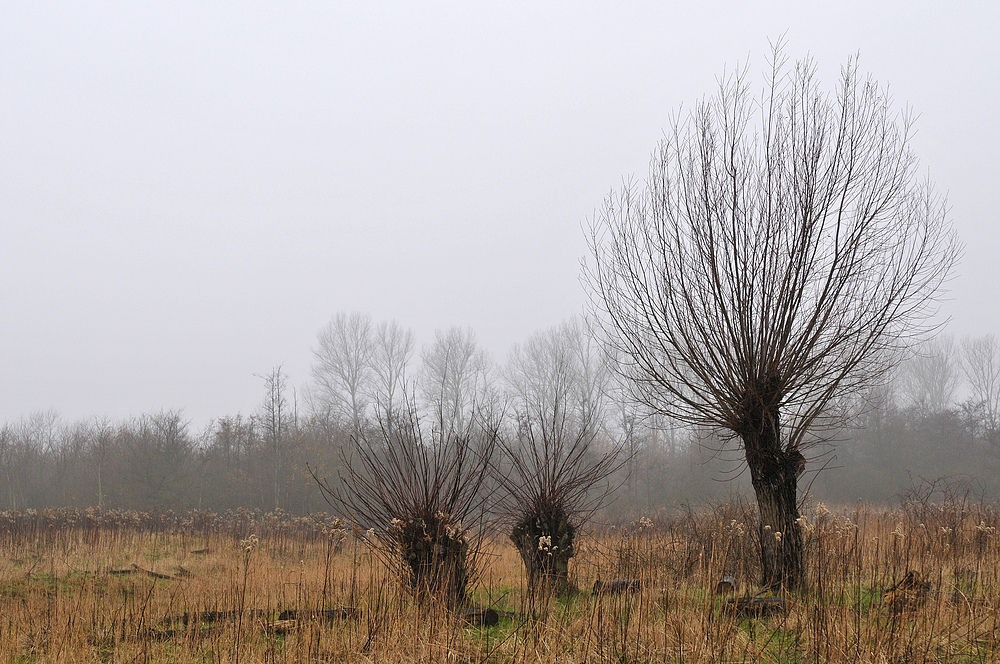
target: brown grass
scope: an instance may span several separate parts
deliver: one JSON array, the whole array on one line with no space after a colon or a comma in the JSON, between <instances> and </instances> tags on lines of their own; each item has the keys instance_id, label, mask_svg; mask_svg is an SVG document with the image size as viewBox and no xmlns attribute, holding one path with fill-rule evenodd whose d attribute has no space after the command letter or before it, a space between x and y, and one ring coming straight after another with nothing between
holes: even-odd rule
<instances>
[{"instance_id":1,"label":"brown grass","mask_svg":"<svg viewBox=\"0 0 1000 664\"><path fill-rule=\"evenodd\" d=\"M334 524L257 513L174 515L56 511L0 514L0 662L575 662L1000 662L1000 517L990 508L962 504L922 505L896 511L868 508L832 515L819 505L803 524L807 543L808 587L786 598L788 609L769 617L743 617L725 609L728 595L715 593L722 576L735 577L739 595L755 594L754 513L744 506L727 505L674 520L644 521L583 536L570 573L583 591L571 599L546 598L528 605L520 559L512 546L500 541L489 546L473 601L501 610L501 624L488 628L474 626L442 607L418 605L368 549L362 532L351 536ZM595 580L640 580L624 587L632 592L591 596ZM912 569L929 589L902 583Z\"/></svg>"}]
</instances>

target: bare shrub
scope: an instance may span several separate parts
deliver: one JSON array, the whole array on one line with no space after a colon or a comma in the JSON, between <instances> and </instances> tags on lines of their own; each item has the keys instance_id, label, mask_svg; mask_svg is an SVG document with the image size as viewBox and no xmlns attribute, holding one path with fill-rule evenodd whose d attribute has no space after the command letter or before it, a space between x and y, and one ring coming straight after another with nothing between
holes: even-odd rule
<instances>
[{"instance_id":1,"label":"bare shrub","mask_svg":"<svg viewBox=\"0 0 1000 664\"><path fill-rule=\"evenodd\" d=\"M622 444L606 441L602 451L598 447L608 373L595 345L578 321L572 321L536 334L512 351L506 372L515 422L513 435L500 441L501 458L493 474L502 491L498 508L506 516L511 538L523 561L531 590L567 594L575 589L569 580L569 561L574 555L578 529L607 496L609 487L601 484L624 463Z\"/></svg>"},{"instance_id":2,"label":"bare shrub","mask_svg":"<svg viewBox=\"0 0 1000 664\"><path fill-rule=\"evenodd\" d=\"M443 598L453 607L465 603L467 586L473 573L482 531L473 527L483 519L486 482L495 447L496 429L477 416L462 432L425 437L412 405L406 417L389 426L383 422L376 436L361 434L343 455L343 472L337 485L316 477L323 492L332 506L357 524L363 536L386 561L399 572L404 582L420 599Z\"/></svg>"}]
</instances>

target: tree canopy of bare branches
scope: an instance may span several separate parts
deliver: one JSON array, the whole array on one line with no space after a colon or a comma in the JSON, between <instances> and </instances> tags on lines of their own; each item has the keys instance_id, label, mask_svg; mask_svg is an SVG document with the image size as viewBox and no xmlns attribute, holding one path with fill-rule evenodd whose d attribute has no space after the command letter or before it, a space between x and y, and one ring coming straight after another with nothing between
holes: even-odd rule
<instances>
[{"instance_id":1,"label":"tree canopy of bare branches","mask_svg":"<svg viewBox=\"0 0 1000 664\"><path fill-rule=\"evenodd\" d=\"M593 307L641 403L682 422L727 431L741 442L760 509L763 582L796 586L801 578L801 537L796 500L797 480L805 461L800 450L828 414L833 400L881 381L924 327L961 248L947 219L947 204L917 172L918 162L910 147L913 128L911 116L895 112L887 88L859 74L856 60L849 61L833 94L821 89L815 64L808 58L789 67L778 46L761 96L753 94L745 69L721 79L716 94L696 104L688 115L677 115L652 158L649 176L642 186L630 182L609 197L591 225L590 242L593 259L584 269Z\"/></svg>"},{"instance_id":2,"label":"tree canopy of bare branches","mask_svg":"<svg viewBox=\"0 0 1000 664\"><path fill-rule=\"evenodd\" d=\"M995 335L990 334L980 337L965 339L962 344L962 367L968 383L974 408L980 411L985 437L992 445L1000 447L1000 343Z\"/></svg>"},{"instance_id":3,"label":"tree canopy of bare branches","mask_svg":"<svg viewBox=\"0 0 1000 664\"><path fill-rule=\"evenodd\" d=\"M939 335L920 345L914 356L902 364L898 380L907 404L925 415L943 412L953 405L962 376L958 346L950 335Z\"/></svg>"},{"instance_id":4,"label":"tree canopy of bare branches","mask_svg":"<svg viewBox=\"0 0 1000 664\"><path fill-rule=\"evenodd\" d=\"M348 422L353 431L360 430L365 417L373 376L371 362L374 351L372 340L372 323L370 314L337 312L318 334L318 345L314 352L315 362L311 370L315 385L313 409L329 416L337 417Z\"/></svg>"},{"instance_id":5,"label":"tree canopy of bare branches","mask_svg":"<svg viewBox=\"0 0 1000 664\"><path fill-rule=\"evenodd\" d=\"M419 382L420 393L439 436L445 438L465 429L472 421L472 413L488 399L489 377L491 362L487 353L478 346L475 333L469 328L452 327L446 330L436 330L434 342L424 348L421 355L423 364Z\"/></svg>"},{"instance_id":6,"label":"tree canopy of bare branches","mask_svg":"<svg viewBox=\"0 0 1000 664\"><path fill-rule=\"evenodd\" d=\"M326 423L343 427L351 433L357 433L375 418L389 424L406 408L408 369L414 353L415 342L413 332L403 327L396 320L373 323L370 314L337 312L319 332L311 372L313 383L310 399L313 414Z\"/></svg>"},{"instance_id":7,"label":"tree canopy of bare branches","mask_svg":"<svg viewBox=\"0 0 1000 664\"><path fill-rule=\"evenodd\" d=\"M372 367L375 378L372 398L376 405L376 416L387 422L393 422L401 411L405 411L407 370L414 353L415 341L413 331L404 328L396 321L381 321L375 329L372 359Z\"/></svg>"}]
</instances>

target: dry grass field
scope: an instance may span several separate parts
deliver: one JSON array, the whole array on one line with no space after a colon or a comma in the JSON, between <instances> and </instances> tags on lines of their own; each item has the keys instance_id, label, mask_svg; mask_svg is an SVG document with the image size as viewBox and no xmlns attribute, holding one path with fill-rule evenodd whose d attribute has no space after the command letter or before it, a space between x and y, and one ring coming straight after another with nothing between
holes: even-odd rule
<instances>
[{"instance_id":1,"label":"dry grass field","mask_svg":"<svg viewBox=\"0 0 1000 664\"><path fill-rule=\"evenodd\" d=\"M756 596L753 510L741 505L725 505L675 518L597 529L581 539L571 572L580 592L568 598L542 597L528 602L520 560L512 546L500 540L486 544L470 603L497 610L495 627L478 624L483 613L467 616L430 603L418 604L365 543L365 533L350 533L334 524L281 514L237 513L147 514L65 510L0 514L0 662L27 662L685 662L1000 662L1000 517L994 509L958 501L934 503L916 501L897 511L860 507L838 514L816 505L802 521L807 543L808 584L754 613L730 598ZM596 580L622 593L595 594Z\"/></svg>"}]
</instances>

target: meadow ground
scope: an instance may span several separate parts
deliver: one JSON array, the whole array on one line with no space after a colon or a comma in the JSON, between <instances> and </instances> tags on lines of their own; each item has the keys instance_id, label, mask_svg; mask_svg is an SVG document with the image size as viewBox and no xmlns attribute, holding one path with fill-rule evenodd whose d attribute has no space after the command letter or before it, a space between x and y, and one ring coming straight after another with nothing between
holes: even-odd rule
<instances>
[{"instance_id":1,"label":"meadow ground","mask_svg":"<svg viewBox=\"0 0 1000 664\"><path fill-rule=\"evenodd\" d=\"M150 514L65 510L0 513L0 662L512 662L1000 662L1000 515L992 508L961 501L935 503L915 501L896 511L864 506L835 514L818 505L801 522L806 535L807 583L767 616L734 612L723 577L735 579L737 596L757 595L753 509L733 503L673 518L595 529L581 537L570 573L581 592L567 598L527 596L519 556L504 540L486 543L471 594L472 605L497 609L499 624L487 628L433 603L418 604L365 542L365 533L350 533L333 523L281 514L239 513ZM620 594L597 595L591 591L596 580L639 580Z\"/></svg>"}]
</instances>

